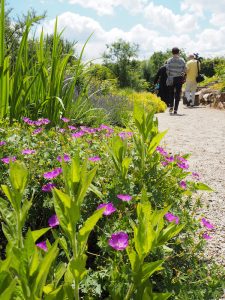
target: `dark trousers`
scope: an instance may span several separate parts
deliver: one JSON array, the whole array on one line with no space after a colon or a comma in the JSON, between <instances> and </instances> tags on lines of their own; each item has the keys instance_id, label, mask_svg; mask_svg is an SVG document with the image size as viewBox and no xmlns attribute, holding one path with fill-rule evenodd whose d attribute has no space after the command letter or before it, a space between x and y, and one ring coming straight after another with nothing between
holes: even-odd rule
<instances>
[{"instance_id":1,"label":"dark trousers","mask_svg":"<svg viewBox=\"0 0 225 300\"><path fill-rule=\"evenodd\" d=\"M177 111L178 109L179 103L181 96L182 87L183 81L183 77L174 77L173 80L173 85L168 87L168 103L170 108L173 108L174 106L174 111ZM175 100L175 105L174 102L174 98Z\"/></svg>"}]
</instances>

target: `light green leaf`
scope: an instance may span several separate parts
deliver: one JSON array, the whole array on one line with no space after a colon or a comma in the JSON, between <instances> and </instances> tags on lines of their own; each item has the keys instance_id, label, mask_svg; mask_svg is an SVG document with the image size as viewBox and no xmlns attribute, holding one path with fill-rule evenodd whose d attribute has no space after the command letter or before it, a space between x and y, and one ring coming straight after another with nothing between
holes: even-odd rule
<instances>
[{"instance_id":1,"label":"light green leaf","mask_svg":"<svg viewBox=\"0 0 225 300\"><path fill-rule=\"evenodd\" d=\"M208 191L209 192L213 192L213 189L212 189L207 185L203 183L200 182L196 183L195 183L194 187L196 188L194 189Z\"/></svg>"},{"instance_id":2,"label":"light green leaf","mask_svg":"<svg viewBox=\"0 0 225 300\"><path fill-rule=\"evenodd\" d=\"M140 279L142 285L152 274L153 274L157 271L162 270L163 268L162 266L163 260L161 260L157 261L148 263L145 263L142 265L142 269L140 275Z\"/></svg>"},{"instance_id":3,"label":"light green leaf","mask_svg":"<svg viewBox=\"0 0 225 300\"><path fill-rule=\"evenodd\" d=\"M42 235L43 235L51 229L50 227L46 227L48 228L43 228L39 230L36 230L31 232L32 234L32 236L35 243Z\"/></svg>"},{"instance_id":4,"label":"light green leaf","mask_svg":"<svg viewBox=\"0 0 225 300\"><path fill-rule=\"evenodd\" d=\"M102 216L105 209L106 208L101 208L103 209L96 210L93 214L92 216L87 219L82 227L79 231L78 235L78 239L80 251L81 254L85 251L86 243L89 235L98 221Z\"/></svg>"},{"instance_id":5,"label":"light green leaf","mask_svg":"<svg viewBox=\"0 0 225 300\"><path fill-rule=\"evenodd\" d=\"M24 191L27 183L28 177L28 173L27 169L24 164L24 163L17 161L10 163L9 175L10 181L10 182L14 190L20 193L21 194L23 194Z\"/></svg>"},{"instance_id":6,"label":"light green leaf","mask_svg":"<svg viewBox=\"0 0 225 300\"><path fill-rule=\"evenodd\" d=\"M148 149L148 153L149 155L153 154L153 153L156 149L156 148L159 144L160 142L167 132L167 129L166 131L159 133L154 136L151 141Z\"/></svg>"}]
</instances>

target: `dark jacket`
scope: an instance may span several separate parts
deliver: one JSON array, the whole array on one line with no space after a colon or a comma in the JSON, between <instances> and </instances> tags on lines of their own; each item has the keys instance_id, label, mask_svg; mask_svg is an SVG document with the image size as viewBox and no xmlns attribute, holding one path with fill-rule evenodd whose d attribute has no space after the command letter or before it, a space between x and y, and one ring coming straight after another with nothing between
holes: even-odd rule
<instances>
[{"instance_id":1,"label":"dark jacket","mask_svg":"<svg viewBox=\"0 0 225 300\"><path fill-rule=\"evenodd\" d=\"M166 84L167 76L167 72L166 65L165 65L161 67L160 68L157 73L154 80L154 84L160 83L159 84L159 90L158 95L167 105L168 103L168 88Z\"/></svg>"}]
</instances>

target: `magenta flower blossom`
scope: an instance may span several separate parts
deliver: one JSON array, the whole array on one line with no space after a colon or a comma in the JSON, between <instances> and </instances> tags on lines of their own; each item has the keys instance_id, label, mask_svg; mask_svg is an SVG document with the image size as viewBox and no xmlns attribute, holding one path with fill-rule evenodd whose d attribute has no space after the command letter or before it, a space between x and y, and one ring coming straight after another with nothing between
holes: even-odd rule
<instances>
[{"instance_id":1,"label":"magenta flower blossom","mask_svg":"<svg viewBox=\"0 0 225 300\"><path fill-rule=\"evenodd\" d=\"M203 232L202 237L207 240L212 239L212 236L210 236L206 233L204 233Z\"/></svg>"},{"instance_id":2,"label":"magenta flower blossom","mask_svg":"<svg viewBox=\"0 0 225 300\"><path fill-rule=\"evenodd\" d=\"M180 162L182 163L177 163L177 166L182 169L188 169L189 167L188 163L186 162Z\"/></svg>"},{"instance_id":3,"label":"magenta flower blossom","mask_svg":"<svg viewBox=\"0 0 225 300\"><path fill-rule=\"evenodd\" d=\"M64 133L65 131L65 129L61 128L59 130L60 133Z\"/></svg>"},{"instance_id":4,"label":"magenta flower blossom","mask_svg":"<svg viewBox=\"0 0 225 300\"><path fill-rule=\"evenodd\" d=\"M27 155L31 154L35 154L37 152L35 150L29 149L24 149L23 151L22 149L22 154Z\"/></svg>"},{"instance_id":5,"label":"magenta flower blossom","mask_svg":"<svg viewBox=\"0 0 225 300\"><path fill-rule=\"evenodd\" d=\"M5 157L0 160L4 163L7 164L9 164L11 160L12 162L16 160L16 156L12 156L14 157Z\"/></svg>"},{"instance_id":6,"label":"magenta flower blossom","mask_svg":"<svg viewBox=\"0 0 225 300\"><path fill-rule=\"evenodd\" d=\"M6 144L6 142L4 141L0 141L0 146L2 146Z\"/></svg>"},{"instance_id":7,"label":"magenta flower blossom","mask_svg":"<svg viewBox=\"0 0 225 300\"><path fill-rule=\"evenodd\" d=\"M160 165L164 166L164 167L168 165L168 162L167 161L164 161L160 163L162 164Z\"/></svg>"},{"instance_id":8,"label":"magenta flower blossom","mask_svg":"<svg viewBox=\"0 0 225 300\"><path fill-rule=\"evenodd\" d=\"M45 192L51 192L54 187L56 187L56 185L52 183L47 183L47 184L42 186L42 191Z\"/></svg>"},{"instance_id":9,"label":"magenta flower blossom","mask_svg":"<svg viewBox=\"0 0 225 300\"><path fill-rule=\"evenodd\" d=\"M49 172L44 173L43 177L47 179L52 179L56 177L62 173L62 169L61 168L57 168Z\"/></svg>"},{"instance_id":10,"label":"magenta flower blossom","mask_svg":"<svg viewBox=\"0 0 225 300\"><path fill-rule=\"evenodd\" d=\"M109 245L116 250L121 251L127 248L127 247L129 243L129 238L127 233L123 232L119 232L111 235L111 237L108 242Z\"/></svg>"},{"instance_id":11,"label":"magenta flower blossom","mask_svg":"<svg viewBox=\"0 0 225 300\"><path fill-rule=\"evenodd\" d=\"M171 222L175 222L177 225L179 222L179 217L176 216L171 213L169 213L169 212L165 214L165 219L166 217L167 221Z\"/></svg>"},{"instance_id":12,"label":"magenta flower blossom","mask_svg":"<svg viewBox=\"0 0 225 300\"><path fill-rule=\"evenodd\" d=\"M35 129L32 133L34 135L35 135L43 131L45 129L41 128L37 128L39 129Z\"/></svg>"},{"instance_id":13,"label":"magenta flower blossom","mask_svg":"<svg viewBox=\"0 0 225 300\"><path fill-rule=\"evenodd\" d=\"M97 130L95 128L91 128L84 126L80 126L80 129L85 132L91 134L96 132Z\"/></svg>"},{"instance_id":14,"label":"magenta flower blossom","mask_svg":"<svg viewBox=\"0 0 225 300\"><path fill-rule=\"evenodd\" d=\"M167 156L165 157L166 161L170 162L174 162L174 157L172 156Z\"/></svg>"},{"instance_id":15,"label":"magenta flower blossom","mask_svg":"<svg viewBox=\"0 0 225 300\"><path fill-rule=\"evenodd\" d=\"M76 127L72 125L68 125L68 128L71 130L76 130L77 128Z\"/></svg>"},{"instance_id":16,"label":"magenta flower blossom","mask_svg":"<svg viewBox=\"0 0 225 300\"><path fill-rule=\"evenodd\" d=\"M46 253L48 251L46 241L42 241L44 242L37 243L36 246L45 251Z\"/></svg>"},{"instance_id":17,"label":"magenta flower blossom","mask_svg":"<svg viewBox=\"0 0 225 300\"><path fill-rule=\"evenodd\" d=\"M97 208L97 210L102 208L104 207L105 209L103 213L103 215L107 215L106 216L110 215L117 210L114 206L113 203L109 202L110 203L104 203L100 204Z\"/></svg>"},{"instance_id":18,"label":"magenta flower blossom","mask_svg":"<svg viewBox=\"0 0 225 300\"><path fill-rule=\"evenodd\" d=\"M61 117L61 120L66 123L70 122L70 119L63 117Z\"/></svg>"},{"instance_id":19,"label":"magenta flower blossom","mask_svg":"<svg viewBox=\"0 0 225 300\"><path fill-rule=\"evenodd\" d=\"M122 132L118 133L118 136L122 137L121 138L121 139L125 139L130 137L133 136L133 132Z\"/></svg>"},{"instance_id":20,"label":"magenta flower blossom","mask_svg":"<svg viewBox=\"0 0 225 300\"><path fill-rule=\"evenodd\" d=\"M94 162L99 161L102 159L98 156L93 156L95 157L89 157L88 160Z\"/></svg>"},{"instance_id":21,"label":"magenta flower blossom","mask_svg":"<svg viewBox=\"0 0 225 300\"><path fill-rule=\"evenodd\" d=\"M214 229L214 225L212 224L204 218L202 218L201 221L204 227L205 227L211 230L212 229Z\"/></svg>"},{"instance_id":22,"label":"magenta flower blossom","mask_svg":"<svg viewBox=\"0 0 225 300\"><path fill-rule=\"evenodd\" d=\"M166 156L169 154L161 147L157 146L156 149L156 151L162 155L162 156Z\"/></svg>"},{"instance_id":23,"label":"magenta flower blossom","mask_svg":"<svg viewBox=\"0 0 225 300\"><path fill-rule=\"evenodd\" d=\"M198 173L194 172L192 172L192 177L196 179L197 180L201 179L200 178L200 175Z\"/></svg>"},{"instance_id":24,"label":"magenta flower blossom","mask_svg":"<svg viewBox=\"0 0 225 300\"><path fill-rule=\"evenodd\" d=\"M182 189L186 189L187 187L187 185L185 181L183 180L179 182L179 184Z\"/></svg>"},{"instance_id":25,"label":"magenta flower blossom","mask_svg":"<svg viewBox=\"0 0 225 300\"><path fill-rule=\"evenodd\" d=\"M125 194L118 194L117 197L118 198L123 201L128 202L132 199L132 196Z\"/></svg>"},{"instance_id":26,"label":"magenta flower blossom","mask_svg":"<svg viewBox=\"0 0 225 300\"><path fill-rule=\"evenodd\" d=\"M59 221L56 214L53 215L49 218L48 223L51 228L53 228L59 225Z\"/></svg>"},{"instance_id":27,"label":"magenta flower blossom","mask_svg":"<svg viewBox=\"0 0 225 300\"><path fill-rule=\"evenodd\" d=\"M71 160L70 156L68 154L64 154L63 157L64 161L67 162ZM57 159L59 162L62 162L62 157L60 156L58 156Z\"/></svg>"},{"instance_id":28,"label":"magenta flower blossom","mask_svg":"<svg viewBox=\"0 0 225 300\"><path fill-rule=\"evenodd\" d=\"M180 156L178 156L176 157L177 161L184 163L187 163L188 162L187 159L184 158Z\"/></svg>"},{"instance_id":29,"label":"magenta flower blossom","mask_svg":"<svg viewBox=\"0 0 225 300\"><path fill-rule=\"evenodd\" d=\"M86 133L83 131L79 131L75 133L74 132L71 136L74 138L78 138L81 137Z\"/></svg>"}]
</instances>

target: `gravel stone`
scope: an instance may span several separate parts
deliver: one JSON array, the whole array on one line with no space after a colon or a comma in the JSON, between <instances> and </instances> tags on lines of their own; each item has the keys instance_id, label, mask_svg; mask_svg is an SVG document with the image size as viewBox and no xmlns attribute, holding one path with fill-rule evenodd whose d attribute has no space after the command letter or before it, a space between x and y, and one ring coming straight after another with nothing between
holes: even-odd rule
<instances>
[{"instance_id":1,"label":"gravel stone","mask_svg":"<svg viewBox=\"0 0 225 300\"><path fill-rule=\"evenodd\" d=\"M213 238L206 243L205 254L208 259L212 258L221 265L225 266L225 179L225 111L218 110L203 106L188 108L180 104L179 110L177 115L170 115L168 111L162 114L156 114L159 121L159 130L162 131L169 129L161 144L163 146L173 154L177 153L184 154L189 153L192 155L189 159L191 171L196 172L200 174L200 181L210 186L215 191L211 193L204 192L202 196L204 207L200 212L208 220L215 225L216 229L213 233Z\"/></svg>"}]
</instances>

